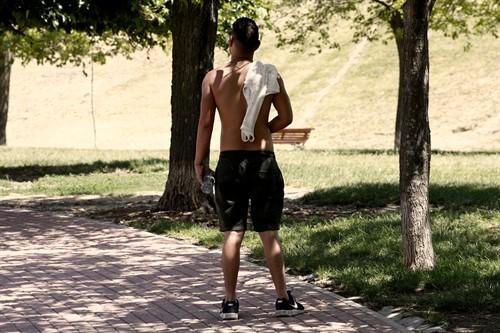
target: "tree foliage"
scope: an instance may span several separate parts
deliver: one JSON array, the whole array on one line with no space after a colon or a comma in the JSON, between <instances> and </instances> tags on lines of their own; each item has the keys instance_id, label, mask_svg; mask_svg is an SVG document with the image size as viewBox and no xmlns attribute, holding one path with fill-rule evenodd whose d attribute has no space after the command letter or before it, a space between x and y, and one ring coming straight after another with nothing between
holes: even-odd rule
<instances>
[{"instance_id":1,"label":"tree foliage","mask_svg":"<svg viewBox=\"0 0 500 333\"><path fill-rule=\"evenodd\" d=\"M23 31L30 28L62 29L68 32L74 30L83 31L91 35L100 35L106 31L110 31L115 33L124 32L133 39L144 42L150 40L155 33L162 35L168 33L169 21L168 14L172 1L154 0L108 0L104 1L92 0L24 0L20 1L12 0L4 0L0 6L0 30L8 30Z\"/></svg>"},{"instance_id":2,"label":"tree foliage","mask_svg":"<svg viewBox=\"0 0 500 333\"><path fill-rule=\"evenodd\" d=\"M0 3L0 50L9 50L15 58L19 59L24 63L34 60L40 63L63 65L70 63L77 65L81 64L84 58L90 58L93 62L104 63L107 57L119 54L128 55L139 48L149 48L159 45L164 48L168 48L171 34L171 11L173 0L108 0L104 1L92 0L5 0ZM247 16L261 21L264 25L269 25L269 12L271 5L269 0L249 1L224 0L220 2L217 46L227 49L227 34L233 21L240 16ZM199 0L200 6L203 0Z\"/></svg>"},{"instance_id":3,"label":"tree foliage","mask_svg":"<svg viewBox=\"0 0 500 333\"><path fill-rule=\"evenodd\" d=\"M76 0L63 1L51 0L34 1L30 0L17 1L5 0L0 5L0 49L9 50L14 57L26 62L33 60L39 63L48 63L62 65L68 63L81 64L84 57L88 57L95 62L103 63L107 57L121 53L127 55L139 48L146 47L151 47L159 44L164 46L169 35L169 1L149 0L110 1Z\"/></svg>"},{"instance_id":4,"label":"tree foliage","mask_svg":"<svg viewBox=\"0 0 500 333\"><path fill-rule=\"evenodd\" d=\"M80 65L87 58L96 63L104 63L107 57L116 55L118 53L127 55L133 52L137 47L130 43L126 36L122 35L112 35L108 33L98 37L90 36L84 33L76 31L68 32L56 30L49 30L32 28L26 31L21 34L9 32L4 32L0 37L0 49L9 50L15 58L20 60L23 64L33 60L40 64L46 63L53 64L60 66L68 64Z\"/></svg>"},{"instance_id":5,"label":"tree foliage","mask_svg":"<svg viewBox=\"0 0 500 333\"><path fill-rule=\"evenodd\" d=\"M272 6L271 0L247 1L228 0L221 3L219 11L219 20L216 44L219 47L226 50L228 46L228 35L231 30L231 26L234 21L241 16L245 16L256 20L259 26L268 28L272 28L270 21L270 13Z\"/></svg>"},{"instance_id":6,"label":"tree foliage","mask_svg":"<svg viewBox=\"0 0 500 333\"><path fill-rule=\"evenodd\" d=\"M385 39L395 37L390 26L391 19L395 15L402 17L405 0L367 0L361 1L349 0L345 1L323 0L304 1L294 0L281 0L279 7L286 18L284 24L276 28L280 45L293 44L300 47L304 45L313 45L320 49L326 46L331 47L339 47L333 33L339 22L348 20L353 31L353 40L356 42L363 38L370 40ZM498 37L498 28L500 24L500 3L496 0L438 0L435 4L430 21L430 29L441 32L446 36L454 38L462 36L469 40L471 36L489 34Z\"/></svg>"}]
</instances>

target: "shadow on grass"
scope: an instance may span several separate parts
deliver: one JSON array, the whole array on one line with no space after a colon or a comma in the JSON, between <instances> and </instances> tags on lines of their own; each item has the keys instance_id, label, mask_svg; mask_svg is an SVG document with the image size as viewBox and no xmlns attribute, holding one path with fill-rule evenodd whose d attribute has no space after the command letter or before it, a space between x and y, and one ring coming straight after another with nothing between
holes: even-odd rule
<instances>
[{"instance_id":1,"label":"shadow on grass","mask_svg":"<svg viewBox=\"0 0 500 333\"><path fill-rule=\"evenodd\" d=\"M300 201L305 204L326 205L354 205L357 207L382 207L393 204L399 205L399 185L391 183L361 183L348 186L340 186L319 190L306 194ZM461 209L465 207L470 207L489 209L500 209L500 188L496 187L472 184L454 185L441 185L431 184L430 189L430 201L432 205L441 206L447 209Z\"/></svg>"},{"instance_id":2,"label":"shadow on grass","mask_svg":"<svg viewBox=\"0 0 500 333\"><path fill-rule=\"evenodd\" d=\"M63 165L27 165L12 167L0 167L0 179L12 180L20 182L25 181L33 181L48 175L77 175L88 174L96 172L109 173L119 170L126 170L139 173L164 171L168 169L168 161L164 159L152 158L147 159L142 159L106 161L96 161L92 163L82 163Z\"/></svg>"},{"instance_id":3,"label":"shadow on grass","mask_svg":"<svg viewBox=\"0 0 500 333\"><path fill-rule=\"evenodd\" d=\"M340 155L397 155L400 153L394 150L388 149L307 149L307 151L316 152L323 152L334 153ZM436 150L432 150L432 155L442 155L465 156L484 155L488 156L495 155L500 155L500 151L490 151L486 150L482 151L456 151Z\"/></svg>"},{"instance_id":4,"label":"shadow on grass","mask_svg":"<svg viewBox=\"0 0 500 333\"><path fill-rule=\"evenodd\" d=\"M500 310L500 270L498 266L498 248L500 240L497 234L475 222L466 221L459 214L449 213L433 214L434 228L433 241L437 259L435 270L426 272L409 272L402 266L401 251L400 219L397 213L385 214L370 217L363 215L329 221L312 219L308 221L289 220L285 223L281 236L288 266L300 273L308 273L313 272L332 281L332 287L349 295L363 295L367 301L381 306L388 304L416 307L421 310L468 311L476 312ZM475 212L470 221L486 221L491 217L488 212ZM262 250L254 247L253 254L262 257Z\"/></svg>"}]
</instances>

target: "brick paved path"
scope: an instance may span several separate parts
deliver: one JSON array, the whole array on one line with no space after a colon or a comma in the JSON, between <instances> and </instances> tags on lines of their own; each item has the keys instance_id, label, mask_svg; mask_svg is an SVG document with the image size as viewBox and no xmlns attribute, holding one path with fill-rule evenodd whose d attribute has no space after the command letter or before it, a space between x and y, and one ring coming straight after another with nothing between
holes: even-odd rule
<instances>
[{"instance_id":1,"label":"brick paved path","mask_svg":"<svg viewBox=\"0 0 500 333\"><path fill-rule=\"evenodd\" d=\"M275 318L271 316L275 299L274 291L266 269L242 260L239 283L240 321L220 322L218 314L223 288L220 265L220 253L172 239L107 223L80 218L71 218L36 212L11 209L0 209L0 332L242 332L405 332L403 328L387 320L378 314L334 294L293 278L289 278L289 285L308 310L306 314L292 318Z\"/></svg>"}]
</instances>

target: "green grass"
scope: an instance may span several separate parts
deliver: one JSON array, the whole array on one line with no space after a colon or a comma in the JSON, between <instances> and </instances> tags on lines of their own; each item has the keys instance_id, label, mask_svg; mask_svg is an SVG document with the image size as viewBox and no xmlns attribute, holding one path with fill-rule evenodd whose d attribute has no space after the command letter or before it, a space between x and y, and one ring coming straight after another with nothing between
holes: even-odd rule
<instances>
[{"instance_id":1,"label":"green grass","mask_svg":"<svg viewBox=\"0 0 500 333\"><path fill-rule=\"evenodd\" d=\"M132 151L8 148L1 148L0 153L0 195L17 194L43 194L52 195L73 194L79 192L87 194L131 194L143 190L162 191L166 180L168 169L168 151ZM277 155L287 186L319 190L321 200L314 199L314 192L310 197L311 202L341 204L358 202L362 205L377 206L397 202L399 173L397 155L389 151L377 150L358 151L354 150L341 151L327 150L277 150ZM454 154L441 152L433 155L431 166L431 199L435 198L437 204L448 201L451 195L456 198L453 202L463 203L470 199L464 193L475 192L476 201L488 202L493 205L500 186L500 153L460 153ZM214 151L211 155L211 167L215 168L218 153Z\"/></svg>"},{"instance_id":2,"label":"green grass","mask_svg":"<svg viewBox=\"0 0 500 333\"><path fill-rule=\"evenodd\" d=\"M436 268L429 272L408 272L402 267L400 221L398 212L383 210L388 205L398 204L398 156L391 151L361 150L280 150L276 152L287 186L307 188L313 190L299 202L318 206L333 205L342 210L344 206L364 208L356 213L333 217L284 218L281 234L287 265L294 273L313 273L322 279L330 280L334 289L348 295L360 295L372 306L398 305L425 313L454 311L471 313L500 311L500 154L488 152L480 153L458 153L436 152L432 156L430 197L434 248L436 253ZM0 195L15 194L45 194L50 195L91 194L112 195L133 194L139 191L162 191L168 171L167 151L111 151L2 148L0 152ZM130 223L136 227L147 228L153 232L177 237L194 239L198 243L212 248L221 246L223 238L217 228L190 222L157 221L151 225L150 221L138 220ZM254 233L248 233L243 244L255 258L261 259L264 255L259 239ZM211 152L211 167L216 165L217 152Z\"/></svg>"},{"instance_id":3,"label":"green grass","mask_svg":"<svg viewBox=\"0 0 500 333\"><path fill-rule=\"evenodd\" d=\"M17 194L73 195L80 194L112 195L131 194L143 191L161 191L164 186L168 169L168 160L164 157L169 155L167 151L120 151L61 149L1 148L0 153L2 158L0 164L0 195Z\"/></svg>"}]
</instances>

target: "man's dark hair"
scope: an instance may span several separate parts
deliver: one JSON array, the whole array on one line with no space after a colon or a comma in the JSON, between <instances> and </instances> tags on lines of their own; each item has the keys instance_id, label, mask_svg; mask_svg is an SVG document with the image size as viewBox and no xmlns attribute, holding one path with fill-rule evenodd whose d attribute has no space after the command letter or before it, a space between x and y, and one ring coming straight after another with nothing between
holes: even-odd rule
<instances>
[{"instance_id":1,"label":"man's dark hair","mask_svg":"<svg viewBox=\"0 0 500 333\"><path fill-rule=\"evenodd\" d=\"M259 36L259 32L258 27L254 20L246 17L241 17L234 22L232 26L232 34L242 45L247 51L252 52L256 50L260 46Z\"/></svg>"}]
</instances>

